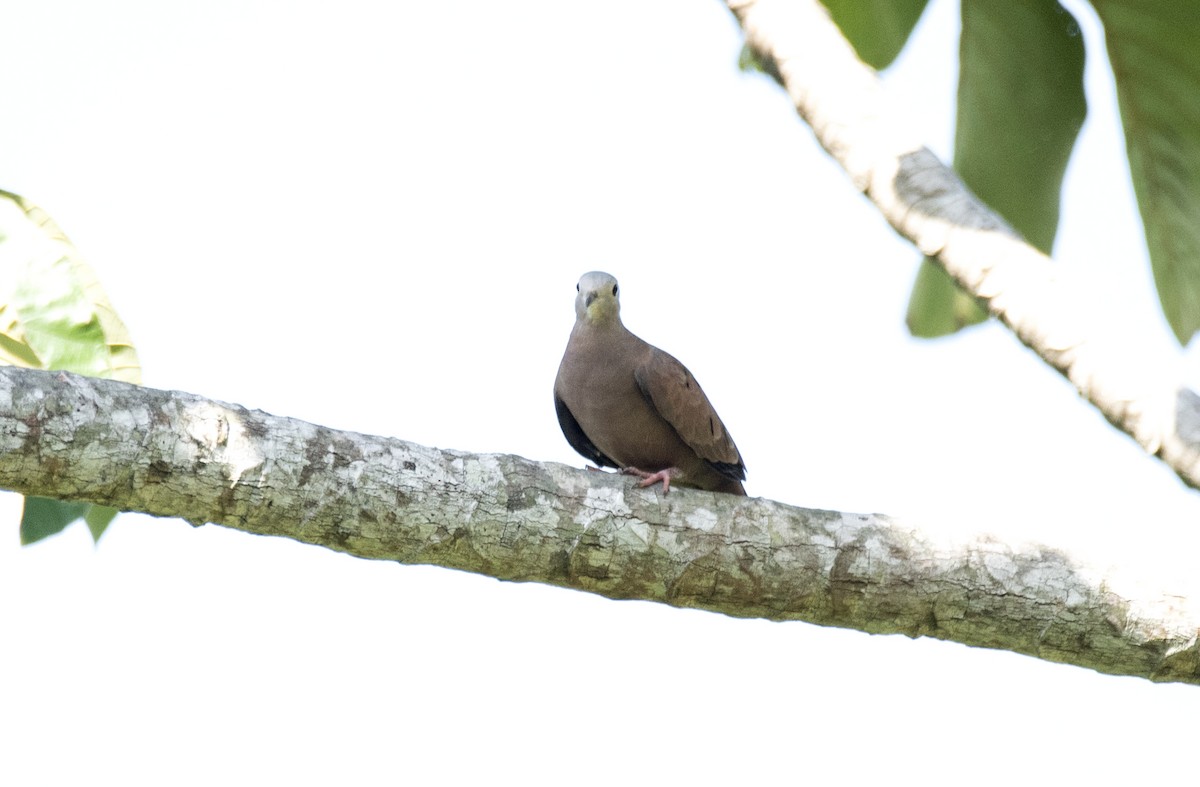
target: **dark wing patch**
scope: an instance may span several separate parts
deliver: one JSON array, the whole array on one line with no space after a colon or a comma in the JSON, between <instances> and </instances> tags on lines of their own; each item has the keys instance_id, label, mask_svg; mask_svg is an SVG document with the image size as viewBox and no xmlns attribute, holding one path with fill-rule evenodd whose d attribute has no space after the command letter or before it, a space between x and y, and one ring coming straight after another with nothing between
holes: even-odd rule
<instances>
[{"instance_id":1,"label":"dark wing patch","mask_svg":"<svg viewBox=\"0 0 1200 787\"><path fill-rule=\"evenodd\" d=\"M600 451L584 432L582 428L556 390L554 397L555 406L560 426L568 442L578 453L598 466L618 468L616 463Z\"/></svg>"},{"instance_id":2,"label":"dark wing patch","mask_svg":"<svg viewBox=\"0 0 1200 787\"><path fill-rule=\"evenodd\" d=\"M745 479L745 467L737 448L702 389L684 365L669 354L656 348L649 359L635 370L635 379L643 395L666 421L673 427L685 443L720 474L736 480Z\"/></svg>"},{"instance_id":3,"label":"dark wing patch","mask_svg":"<svg viewBox=\"0 0 1200 787\"><path fill-rule=\"evenodd\" d=\"M721 475L736 481L744 481L746 478L746 469L743 463L734 464L719 462L708 461L708 464Z\"/></svg>"}]
</instances>

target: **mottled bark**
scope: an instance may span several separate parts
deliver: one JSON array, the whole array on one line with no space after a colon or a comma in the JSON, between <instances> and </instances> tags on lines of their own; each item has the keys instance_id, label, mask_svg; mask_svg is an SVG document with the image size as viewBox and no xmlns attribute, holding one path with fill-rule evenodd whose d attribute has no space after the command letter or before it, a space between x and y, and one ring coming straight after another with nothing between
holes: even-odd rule
<instances>
[{"instance_id":1,"label":"mottled bark","mask_svg":"<svg viewBox=\"0 0 1200 787\"><path fill-rule=\"evenodd\" d=\"M1112 315L1093 310L1074 285L1059 278L1046 256L1022 240L1002 219L964 186L955 173L922 145L905 118L912 108L893 108L873 70L862 64L818 0L726 0L744 30L748 46L782 86L819 141L894 228L923 253L937 260L958 284L986 304L989 310L1047 363L1064 375L1108 420L1173 469L1188 485L1200 489L1200 397L1181 382L1177 347L1137 345L1127 340L1129 333L1112 324Z\"/></svg>"},{"instance_id":2,"label":"mottled bark","mask_svg":"<svg viewBox=\"0 0 1200 787\"><path fill-rule=\"evenodd\" d=\"M27 494L74 499L298 540L365 557L456 568L508 580L541 582L619 598L636 598L742 616L806 621L874 632L936 637L1151 679L1200 682L1196 634L1200 618L1183 597L1146 581L1137 595L1119 593L1108 577L1058 549L1008 546L987 537L935 538L885 516L802 509L765 500L689 490L635 489L632 479L503 455L479 455L424 447L401 440L340 431L200 397L59 373L0 368L0 486Z\"/></svg>"}]
</instances>

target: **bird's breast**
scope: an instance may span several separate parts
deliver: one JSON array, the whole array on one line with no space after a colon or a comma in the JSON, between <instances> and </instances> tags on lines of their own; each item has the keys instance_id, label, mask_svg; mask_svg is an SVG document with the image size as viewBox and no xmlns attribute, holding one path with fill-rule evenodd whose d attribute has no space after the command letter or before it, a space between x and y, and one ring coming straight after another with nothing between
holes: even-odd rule
<instances>
[{"instance_id":1,"label":"bird's breast","mask_svg":"<svg viewBox=\"0 0 1200 787\"><path fill-rule=\"evenodd\" d=\"M620 465L655 470L675 465L673 458L688 450L675 431L644 396L636 381L635 370L644 357L642 352L613 353L609 352L593 352L585 345L569 349L560 370L556 389L586 435L602 452Z\"/></svg>"}]
</instances>

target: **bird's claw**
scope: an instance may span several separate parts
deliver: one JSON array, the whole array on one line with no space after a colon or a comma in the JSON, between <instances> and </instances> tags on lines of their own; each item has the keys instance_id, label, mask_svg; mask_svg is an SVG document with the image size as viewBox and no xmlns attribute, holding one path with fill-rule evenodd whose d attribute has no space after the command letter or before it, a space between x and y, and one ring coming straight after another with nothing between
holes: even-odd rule
<instances>
[{"instance_id":1,"label":"bird's claw","mask_svg":"<svg viewBox=\"0 0 1200 787\"><path fill-rule=\"evenodd\" d=\"M661 482L663 494L669 493L671 478L679 474L678 468L667 468L653 473L631 466L620 469L623 474L633 475L642 479L638 484L638 488L645 488Z\"/></svg>"}]
</instances>

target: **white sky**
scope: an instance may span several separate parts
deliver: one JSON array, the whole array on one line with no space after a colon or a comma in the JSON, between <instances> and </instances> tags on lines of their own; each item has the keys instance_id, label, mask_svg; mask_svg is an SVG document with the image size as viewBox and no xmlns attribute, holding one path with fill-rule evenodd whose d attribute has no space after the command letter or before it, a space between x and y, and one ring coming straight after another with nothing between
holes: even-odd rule
<instances>
[{"instance_id":1,"label":"white sky","mask_svg":"<svg viewBox=\"0 0 1200 787\"><path fill-rule=\"evenodd\" d=\"M1187 575L1200 541L1200 499L1077 398L1072 389L994 324L933 344L908 340L901 323L918 255L897 238L820 150L775 85L734 69L741 38L721 3L419 3L214 2L194 4L41 0L7 9L0 39L6 110L0 129L0 187L26 195L52 214L93 264L138 344L148 386L181 389L319 423L464 450L504 452L582 466L558 430L549 390L571 323L575 279L585 270L606 269L621 278L625 323L688 364L718 407L747 460L749 493L806 506L897 514L923 525L1044 541L1094 560ZM95 549L81 526L34 548L17 547L15 500L2 496L0 571L0 784L136 784L797 783L835 778L857 784L908 773L928 784L1192 779L1196 689L1107 676L1004 653L808 626L741 620L427 568L361 561L314 547L126 514ZM1089 120L1070 171L1057 256L1112 320L1161 352L1170 340L1154 300L1097 25L1087 6L1072 2L1089 42ZM914 43L886 80L938 153L950 155L957 4L934 0Z\"/></svg>"}]
</instances>

